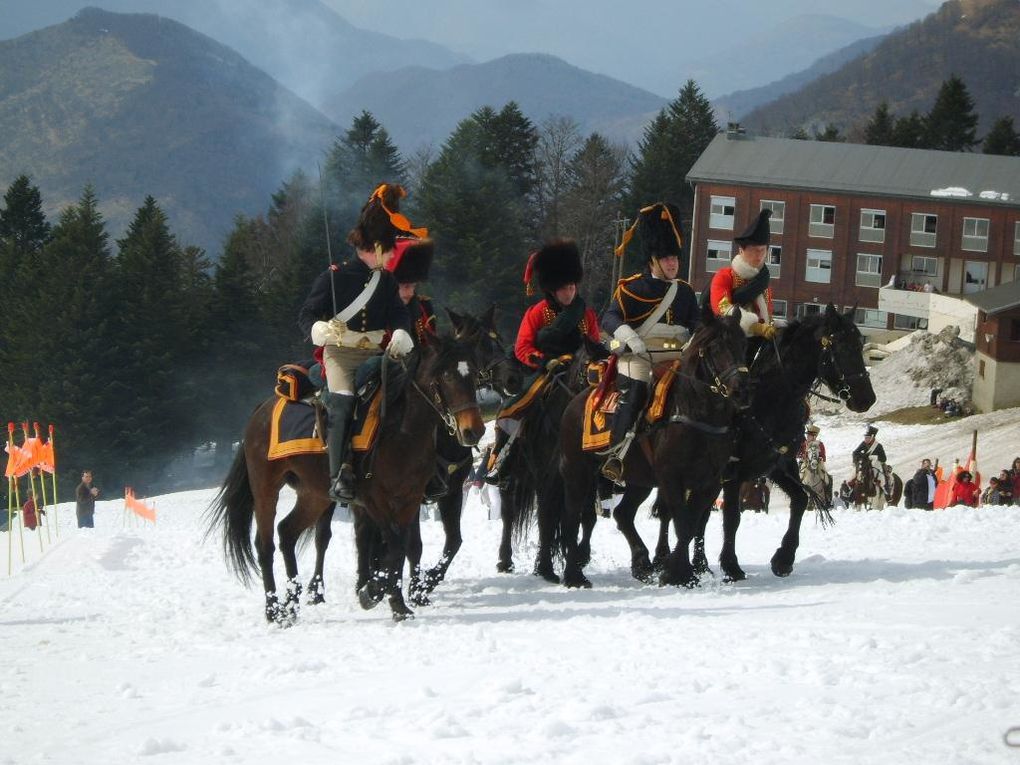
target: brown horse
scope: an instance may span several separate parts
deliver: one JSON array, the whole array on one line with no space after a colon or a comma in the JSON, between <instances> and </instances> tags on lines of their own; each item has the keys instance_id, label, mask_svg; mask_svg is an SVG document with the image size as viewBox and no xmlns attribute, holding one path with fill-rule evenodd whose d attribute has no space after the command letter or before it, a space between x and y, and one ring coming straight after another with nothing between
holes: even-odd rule
<instances>
[{"instance_id":1,"label":"brown horse","mask_svg":"<svg viewBox=\"0 0 1020 765\"><path fill-rule=\"evenodd\" d=\"M436 428L441 422L454 431L463 445L475 445L485 430L475 397L477 332L465 338L459 321L453 317L454 337L438 337L434 343L414 352L407 378L379 432L374 450L356 460L355 502L356 533L359 543L359 599L364 607L372 607L388 593L395 620L411 616L400 591L407 525L415 518L428 480L434 474ZM221 526L226 558L242 582L250 582L257 558L265 593L265 616L271 622L287 625L295 620L302 587L297 580L296 543L303 532L316 526L317 568L309 588L321 598L323 556L330 537L329 522L319 522L334 505L328 497L328 462L325 454L298 455L270 462L267 457L271 413L275 400L266 401L256 408L245 431L242 447L209 511L209 531ZM296 505L277 527L288 583L286 601L281 605L278 600L273 569L275 516L279 493L285 483L297 491ZM371 557L364 540L380 533L386 547L379 571L364 574ZM256 526L255 551L252 546L251 529L253 519Z\"/></svg>"},{"instance_id":2,"label":"brown horse","mask_svg":"<svg viewBox=\"0 0 1020 765\"><path fill-rule=\"evenodd\" d=\"M850 482L852 493L851 503L856 510L882 510L887 505L894 506L898 505L903 493L903 482L897 474L892 473L893 492L888 498L878 483L870 460L862 459L857 462L855 476Z\"/></svg>"}]
</instances>

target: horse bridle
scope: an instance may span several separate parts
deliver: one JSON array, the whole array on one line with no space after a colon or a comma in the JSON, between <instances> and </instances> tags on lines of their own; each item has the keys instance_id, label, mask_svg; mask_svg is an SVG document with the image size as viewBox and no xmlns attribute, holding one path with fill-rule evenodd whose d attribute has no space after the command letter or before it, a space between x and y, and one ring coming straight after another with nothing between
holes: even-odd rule
<instances>
[{"instance_id":1,"label":"horse bridle","mask_svg":"<svg viewBox=\"0 0 1020 765\"><path fill-rule=\"evenodd\" d=\"M733 364L721 374L717 371L715 365L712 361L710 356L705 353L704 345L698 348L699 363L704 365L713 382L708 385L710 391L725 398L729 398L732 391L727 382L737 375L742 374L747 374L749 371L747 366L734 359Z\"/></svg>"},{"instance_id":2,"label":"horse bridle","mask_svg":"<svg viewBox=\"0 0 1020 765\"><path fill-rule=\"evenodd\" d=\"M835 381L825 380L826 384L836 393L838 401L843 403L848 402L851 394L850 389L851 384L863 379L870 379L870 375L866 368L864 371L847 374L838 362L834 349L835 345L834 338L836 333L831 333L823 336L820 340L822 351L821 366L829 365L836 374ZM833 399L824 396L816 391L812 391L819 397L833 401Z\"/></svg>"},{"instance_id":3,"label":"horse bridle","mask_svg":"<svg viewBox=\"0 0 1020 765\"><path fill-rule=\"evenodd\" d=\"M479 366L476 377L478 387L485 387L494 388L494 370L501 365L513 363L507 354L506 349L498 333L494 330L483 330L493 342L498 352L494 359L484 366ZM506 394L506 390L501 392Z\"/></svg>"}]
</instances>

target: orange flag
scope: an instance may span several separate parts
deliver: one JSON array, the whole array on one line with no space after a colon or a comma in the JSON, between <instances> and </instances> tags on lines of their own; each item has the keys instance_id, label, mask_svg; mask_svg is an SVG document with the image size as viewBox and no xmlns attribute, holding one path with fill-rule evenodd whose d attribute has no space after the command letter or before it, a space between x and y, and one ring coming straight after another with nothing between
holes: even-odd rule
<instances>
[{"instance_id":1,"label":"orange flag","mask_svg":"<svg viewBox=\"0 0 1020 765\"><path fill-rule=\"evenodd\" d=\"M129 487L125 487L125 498L126 508L130 510L140 517L144 519L156 522L156 512L154 508L135 498L134 491Z\"/></svg>"},{"instance_id":2,"label":"orange flag","mask_svg":"<svg viewBox=\"0 0 1020 765\"><path fill-rule=\"evenodd\" d=\"M52 438L42 443L40 425L37 421L34 426L36 437L40 442L39 459L38 466L44 471L48 473L55 473L55 456ZM50 431L52 435L52 425Z\"/></svg>"}]
</instances>

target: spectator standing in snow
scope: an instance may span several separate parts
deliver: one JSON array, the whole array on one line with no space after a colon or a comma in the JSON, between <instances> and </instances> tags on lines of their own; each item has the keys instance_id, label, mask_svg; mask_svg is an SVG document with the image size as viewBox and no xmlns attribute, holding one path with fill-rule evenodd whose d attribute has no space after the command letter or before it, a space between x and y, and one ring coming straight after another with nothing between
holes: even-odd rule
<instances>
[{"instance_id":1,"label":"spectator standing in snow","mask_svg":"<svg viewBox=\"0 0 1020 765\"><path fill-rule=\"evenodd\" d=\"M92 485L93 475L90 470L85 470L82 475L82 480L76 490L76 515L78 528L94 528L94 513L96 497L99 493L99 489Z\"/></svg>"},{"instance_id":2,"label":"spectator standing in snow","mask_svg":"<svg viewBox=\"0 0 1020 765\"><path fill-rule=\"evenodd\" d=\"M923 459L920 467L908 483L908 488L905 488L905 492L908 496L911 507L919 509L932 510L933 506L935 490L937 483L935 473L932 468L931 459Z\"/></svg>"},{"instance_id":3,"label":"spectator standing in snow","mask_svg":"<svg viewBox=\"0 0 1020 765\"><path fill-rule=\"evenodd\" d=\"M1010 472L1011 478L1011 491L1014 504L1020 505L1020 457L1016 457L1013 462Z\"/></svg>"},{"instance_id":4,"label":"spectator standing in snow","mask_svg":"<svg viewBox=\"0 0 1020 765\"><path fill-rule=\"evenodd\" d=\"M1014 494L1012 486L1013 482L1012 476L1010 471L1005 469L1000 472L998 479L998 485L1000 496L1000 504L1007 506L1012 504L1014 500Z\"/></svg>"},{"instance_id":5,"label":"spectator standing in snow","mask_svg":"<svg viewBox=\"0 0 1020 765\"><path fill-rule=\"evenodd\" d=\"M989 480L989 484L981 497L981 505L999 505L1003 504L1002 497L1000 490L1000 484L998 478L993 477Z\"/></svg>"},{"instance_id":6,"label":"spectator standing in snow","mask_svg":"<svg viewBox=\"0 0 1020 765\"><path fill-rule=\"evenodd\" d=\"M973 507L977 506L980 495L980 491L972 479L972 475L968 470L963 470L957 475L957 480L953 487L950 506L963 505Z\"/></svg>"}]
</instances>

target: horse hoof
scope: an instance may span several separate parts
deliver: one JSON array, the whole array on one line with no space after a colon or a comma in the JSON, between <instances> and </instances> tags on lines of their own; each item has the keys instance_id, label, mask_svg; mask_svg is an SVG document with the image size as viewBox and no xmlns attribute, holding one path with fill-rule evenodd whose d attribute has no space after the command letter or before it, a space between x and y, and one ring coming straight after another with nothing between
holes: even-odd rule
<instances>
[{"instance_id":1,"label":"horse hoof","mask_svg":"<svg viewBox=\"0 0 1020 765\"><path fill-rule=\"evenodd\" d=\"M781 550L777 550L771 560L771 568L774 575L778 577L785 577L790 575L793 570L793 562L792 558L785 555Z\"/></svg>"},{"instance_id":2,"label":"horse hoof","mask_svg":"<svg viewBox=\"0 0 1020 765\"><path fill-rule=\"evenodd\" d=\"M415 617L414 612L409 609L406 609L402 611L392 611L392 617L393 621L398 623L407 620L413 620Z\"/></svg>"},{"instance_id":3,"label":"horse hoof","mask_svg":"<svg viewBox=\"0 0 1020 765\"><path fill-rule=\"evenodd\" d=\"M326 602L324 595L320 592L312 592L310 596L307 601L306 601L308 605L317 605L322 604Z\"/></svg>"},{"instance_id":4,"label":"horse hoof","mask_svg":"<svg viewBox=\"0 0 1020 765\"><path fill-rule=\"evenodd\" d=\"M359 589L357 594L358 596L359 603L364 610L372 610L381 600L381 595L377 596L371 589L370 584L367 584Z\"/></svg>"},{"instance_id":5,"label":"horse hoof","mask_svg":"<svg viewBox=\"0 0 1020 765\"><path fill-rule=\"evenodd\" d=\"M699 586L700 582L692 570L687 574L679 574L671 572L667 569L660 574L659 579L659 586L670 586L688 589L693 589Z\"/></svg>"},{"instance_id":6,"label":"horse hoof","mask_svg":"<svg viewBox=\"0 0 1020 765\"><path fill-rule=\"evenodd\" d=\"M511 561L499 561L496 568L498 573L513 573L515 569L514 563Z\"/></svg>"},{"instance_id":7,"label":"horse hoof","mask_svg":"<svg viewBox=\"0 0 1020 765\"><path fill-rule=\"evenodd\" d=\"M632 576L637 580L646 583L650 583L654 581L655 570L652 564L647 558L632 563L631 570Z\"/></svg>"},{"instance_id":8,"label":"horse hoof","mask_svg":"<svg viewBox=\"0 0 1020 765\"><path fill-rule=\"evenodd\" d=\"M429 606L432 604L427 592L423 589L419 589L409 593L409 599L412 604L417 607L424 607Z\"/></svg>"},{"instance_id":9,"label":"horse hoof","mask_svg":"<svg viewBox=\"0 0 1020 765\"><path fill-rule=\"evenodd\" d=\"M577 574L577 575L569 577L565 575L562 583L567 587L573 589L575 588L592 589L592 582L582 574Z\"/></svg>"},{"instance_id":10,"label":"horse hoof","mask_svg":"<svg viewBox=\"0 0 1020 765\"><path fill-rule=\"evenodd\" d=\"M723 580L724 583L732 583L746 580L746 573L739 569L735 571L726 571Z\"/></svg>"},{"instance_id":11,"label":"horse hoof","mask_svg":"<svg viewBox=\"0 0 1020 765\"><path fill-rule=\"evenodd\" d=\"M554 571L550 565L548 566L536 566L533 572L533 575L537 576L549 583L554 584L560 584L561 580L559 576Z\"/></svg>"}]
</instances>

